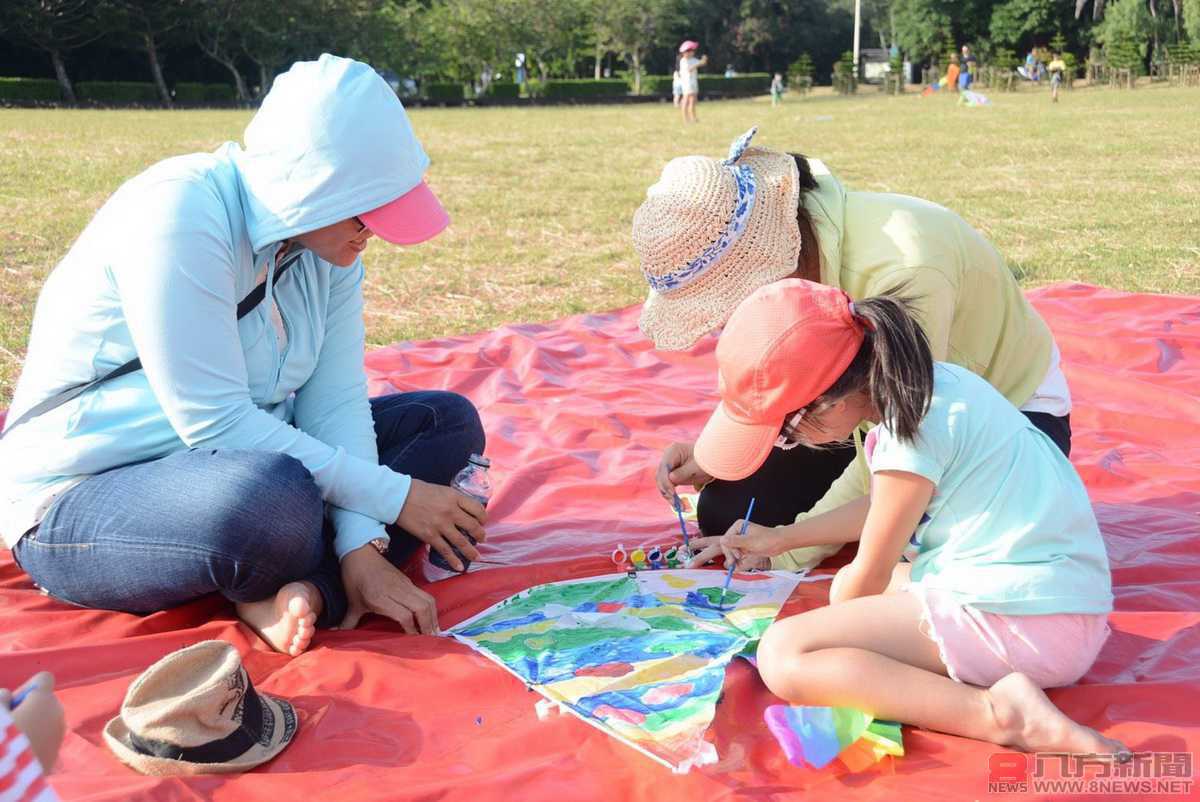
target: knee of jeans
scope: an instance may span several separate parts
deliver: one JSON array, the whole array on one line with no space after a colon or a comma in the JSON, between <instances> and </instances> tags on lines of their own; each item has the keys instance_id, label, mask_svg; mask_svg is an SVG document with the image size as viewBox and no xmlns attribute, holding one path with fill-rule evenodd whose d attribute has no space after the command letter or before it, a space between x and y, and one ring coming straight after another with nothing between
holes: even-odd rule
<instances>
[{"instance_id":1,"label":"knee of jeans","mask_svg":"<svg viewBox=\"0 0 1200 802\"><path fill-rule=\"evenodd\" d=\"M463 462L472 453L483 454L486 446L486 437L478 410L467 397L452 392L445 392L439 402L439 411L440 423L443 427L462 430L462 443L467 452L463 457Z\"/></svg>"},{"instance_id":2,"label":"knee of jeans","mask_svg":"<svg viewBox=\"0 0 1200 802\"><path fill-rule=\"evenodd\" d=\"M255 452L242 458L223 484L224 498L214 499L213 510L219 518L211 524L224 535L221 550L231 557L277 571L292 578L300 578L315 569L322 556L324 507L320 492L307 469L296 459L278 452Z\"/></svg>"}]
</instances>

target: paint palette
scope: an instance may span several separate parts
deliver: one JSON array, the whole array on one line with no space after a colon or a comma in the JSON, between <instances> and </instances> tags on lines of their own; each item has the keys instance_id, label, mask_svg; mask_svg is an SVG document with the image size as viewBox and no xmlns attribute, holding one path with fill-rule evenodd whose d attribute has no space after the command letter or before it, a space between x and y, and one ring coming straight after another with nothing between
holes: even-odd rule
<instances>
[{"instance_id":1,"label":"paint palette","mask_svg":"<svg viewBox=\"0 0 1200 802\"><path fill-rule=\"evenodd\" d=\"M691 550L685 545L679 547L673 544L661 546L641 546L627 552L623 544L619 544L610 557L617 569L648 570L673 569L686 567L693 557Z\"/></svg>"},{"instance_id":2,"label":"paint palette","mask_svg":"<svg viewBox=\"0 0 1200 802\"><path fill-rule=\"evenodd\" d=\"M734 657L751 650L802 578L785 572L736 573L725 599L725 609L719 608L723 571L671 569L607 576L540 585L503 601L446 633L503 666L554 703L677 771L715 758L713 747L704 739L723 685L725 667Z\"/></svg>"}]
</instances>

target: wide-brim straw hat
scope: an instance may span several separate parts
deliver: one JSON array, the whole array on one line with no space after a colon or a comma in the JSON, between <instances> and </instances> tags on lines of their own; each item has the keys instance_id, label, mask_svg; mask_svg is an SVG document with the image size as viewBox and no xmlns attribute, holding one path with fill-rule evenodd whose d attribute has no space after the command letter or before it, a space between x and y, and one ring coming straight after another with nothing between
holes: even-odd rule
<instances>
[{"instance_id":1,"label":"wide-brim straw hat","mask_svg":"<svg viewBox=\"0 0 1200 802\"><path fill-rule=\"evenodd\" d=\"M292 740L299 726L295 711L288 701L256 692L233 645L220 641L206 641L167 655L140 675L129 688L119 715L108 722L103 733L107 745L122 762L142 774L162 776L242 772L263 764L278 755Z\"/></svg>"},{"instance_id":2,"label":"wide-brim straw hat","mask_svg":"<svg viewBox=\"0 0 1200 802\"><path fill-rule=\"evenodd\" d=\"M638 325L660 350L686 350L710 332L722 327L742 300L764 285L789 276L796 271L802 241L797 216L799 197L799 172L792 155L749 145L757 129L752 129L734 142L725 161L697 155L670 160L634 216L632 234L642 271L650 287Z\"/></svg>"}]
</instances>

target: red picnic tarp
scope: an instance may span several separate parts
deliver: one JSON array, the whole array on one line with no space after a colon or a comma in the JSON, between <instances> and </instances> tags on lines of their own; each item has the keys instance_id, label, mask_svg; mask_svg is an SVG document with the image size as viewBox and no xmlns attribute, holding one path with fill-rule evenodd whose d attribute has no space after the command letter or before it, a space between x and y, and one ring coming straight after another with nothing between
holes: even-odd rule
<instances>
[{"instance_id":1,"label":"red picnic tarp","mask_svg":"<svg viewBox=\"0 0 1200 802\"><path fill-rule=\"evenodd\" d=\"M721 762L680 777L570 715L538 719L533 706L540 697L500 668L448 638L403 636L395 626L376 618L355 632L319 632L312 649L294 660L272 653L233 618L231 605L216 597L146 617L74 608L41 595L5 554L0 560L0 685L10 687L38 669L55 672L70 727L52 783L64 800L220 800L224 802L278 802L282 800L616 800L783 799L805 790L836 799L988 799L990 744L905 728L907 756L858 775L804 772L789 765L762 723L762 709L774 701L748 663L734 662L710 732ZM610 572L616 544L668 543L678 535L675 519L652 485L661 447L696 433L712 406L715 390L711 337L689 353L657 353L638 332L633 309L378 349L367 357L372 393L440 387L467 394L482 410L497 486L483 558L501 565L429 585L445 628L534 583ZM1200 298L1128 294L1072 283L1033 290L1029 295L1055 332L1075 399L1073 460L1089 488L1109 550L1116 596L1111 638L1081 684L1051 692L1051 698L1072 716L1142 751L1200 752ZM100 734L134 676L169 651L209 638L224 638L240 649L256 687L292 699L302 720L295 742L272 763L245 775L150 779L123 767L105 748ZM796 612L825 603L827 584L802 584L784 612Z\"/></svg>"}]
</instances>

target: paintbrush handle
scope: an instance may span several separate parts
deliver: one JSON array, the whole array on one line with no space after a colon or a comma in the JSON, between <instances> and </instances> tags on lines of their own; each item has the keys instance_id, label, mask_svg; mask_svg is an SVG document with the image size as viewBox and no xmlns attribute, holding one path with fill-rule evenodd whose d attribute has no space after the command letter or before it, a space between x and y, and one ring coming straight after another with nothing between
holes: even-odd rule
<instances>
[{"instance_id":1,"label":"paintbrush handle","mask_svg":"<svg viewBox=\"0 0 1200 802\"><path fill-rule=\"evenodd\" d=\"M683 512L681 499L679 498L678 494L674 494L673 504L677 513L685 548L690 552L689 538Z\"/></svg>"},{"instance_id":2,"label":"paintbrush handle","mask_svg":"<svg viewBox=\"0 0 1200 802\"><path fill-rule=\"evenodd\" d=\"M40 687L37 683L26 687L11 697L9 705L10 711L15 709L25 700L27 696Z\"/></svg>"},{"instance_id":3,"label":"paintbrush handle","mask_svg":"<svg viewBox=\"0 0 1200 802\"><path fill-rule=\"evenodd\" d=\"M753 496L750 500L738 537L744 536L747 530L756 500ZM727 573L722 590L721 601L721 606L723 607L725 594L729 587L734 572L736 567L736 561L731 561Z\"/></svg>"}]
</instances>

